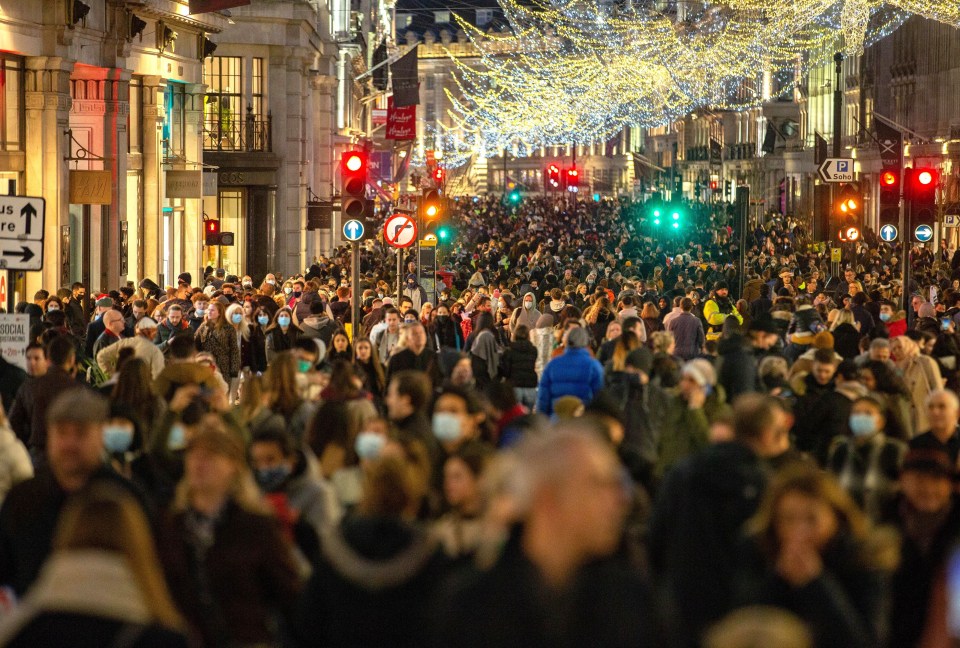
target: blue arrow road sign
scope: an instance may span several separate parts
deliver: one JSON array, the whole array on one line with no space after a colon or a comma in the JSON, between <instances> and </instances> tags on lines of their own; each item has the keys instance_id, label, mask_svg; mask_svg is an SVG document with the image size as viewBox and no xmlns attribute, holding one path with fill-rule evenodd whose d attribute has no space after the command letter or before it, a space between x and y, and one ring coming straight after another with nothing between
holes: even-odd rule
<instances>
[{"instance_id":1,"label":"blue arrow road sign","mask_svg":"<svg viewBox=\"0 0 960 648\"><path fill-rule=\"evenodd\" d=\"M349 241L357 241L361 239L364 233L364 226L359 220L349 220L343 224L343 233L345 238Z\"/></svg>"},{"instance_id":2,"label":"blue arrow road sign","mask_svg":"<svg viewBox=\"0 0 960 648\"><path fill-rule=\"evenodd\" d=\"M922 242L926 242L930 241L933 237L933 229L928 225L924 224L918 226L915 230L915 236L918 241Z\"/></svg>"},{"instance_id":3,"label":"blue arrow road sign","mask_svg":"<svg viewBox=\"0 0 960 648\"><path fill-rule=\"evenodd\" d=\"M898 229L894 226L890 224L887 224L880 228L880 239L886 242L891 242L895 241L898 237Z\"/></svg>"}]
</instances>

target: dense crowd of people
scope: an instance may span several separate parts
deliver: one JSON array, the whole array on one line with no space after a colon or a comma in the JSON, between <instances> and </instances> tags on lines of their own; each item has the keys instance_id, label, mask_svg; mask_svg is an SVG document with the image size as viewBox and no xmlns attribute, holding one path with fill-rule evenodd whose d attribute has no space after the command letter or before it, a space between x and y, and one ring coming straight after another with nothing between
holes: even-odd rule
<instances>
[{"instance_id":1,"label":"dense crowd of people","mask_svg":"<svg viewBox=\"0 0 960 648\"><path fill-rule=\"evenodd\" d=\"M398 259L379 240L365 243L358 286L351 286L348 250L317 259L302 275L230 276L215 267L163 287L150 280L95 293L82 283L39 293L16 308L32 322L24 370L0 358L0 583L3 587L0 645L103 647L421 646L934 647L959 639L955 597L960 517L957 489L960 423L960 256L948 247L908 250L913 281L901 282L902 249L881 244L869 233L835 265L795 220L771 215L743 233L727 205L685 204L685 225L663 235L642 206L623 201L580 202L528 197L516 206L492 196L457 200L447 218L455 240L441 247L436 292L420 277L414 256Z\"/></svg>"}]
</instances>

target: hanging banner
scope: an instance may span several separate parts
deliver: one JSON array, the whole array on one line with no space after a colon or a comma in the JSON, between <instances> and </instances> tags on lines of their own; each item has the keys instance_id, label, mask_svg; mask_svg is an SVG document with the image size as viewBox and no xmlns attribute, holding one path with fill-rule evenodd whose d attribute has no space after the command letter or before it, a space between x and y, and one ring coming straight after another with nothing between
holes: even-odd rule
<instances>
[{"instance_id":1,"label":"hanging banner","mask_svg":"<svg viewBox=\"0 0 960 648\"><path fill-rule=\"evenodd\" d=\"M192 171L170 170L165 173L166 184L165 191L165 197L170 198L196 199L202 198L204 189L202 174L200 171Z\"/></svg>"},{"instance_id":2,"label":"hanging banner","mask_svg":"<svg viewBox=\"0 0 960 648\"><path fill-rule=\"evenodd\" d=\"M903 142L903 134L897 129L879 120L875 120L875 126L882 165L883 168L900 168L902 164Z\"/></svg>"},{"instance_id":3,"label":"hanging banner","mask_svg":"<svg viewBox=\"0 0 960 648\"><path fill-rule=\"evenodd\" d=\"M388 114L385 139L396 140L414 140L416 137L416 105L412 105L403 107L395 107L391 98L388 102Z\"/></svg>"},{"instance_id":4,"label":"hanging banner","mask_svg":"<svg viewBox=\"0 0 960 648\"><path fill-rule=\"evenodd\" d=\"M417 46L416 45L390 66L392 82L393 97L398 108L413 106L419 104L419 83Z\"/></svg>"}]
</instances>

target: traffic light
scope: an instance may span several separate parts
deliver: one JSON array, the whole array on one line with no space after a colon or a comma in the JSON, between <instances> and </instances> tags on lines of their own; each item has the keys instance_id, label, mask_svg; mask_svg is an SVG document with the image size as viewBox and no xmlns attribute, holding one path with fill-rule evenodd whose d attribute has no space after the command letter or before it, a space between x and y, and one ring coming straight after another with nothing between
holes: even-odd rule
<instances>
[{"instance_id":1,"label":"traffic light","mask_svg":"<svg viewBox=\"0 0 960 648\"><path fill-rule=\"evenodd\" d=\"M654 226L660 226L661 224L662 211L660 207L654 207L651 213L652 217L652 222Z\"/></svg>"},{"instance_id":2,"label":"traffic light","mask_svg":"<svg viewBox=\"0 0 960 648\"><path fill-rule=\"evenodd\" d=\"M547 169L547 186L551 189L560 189L561 185L561 171L559 167L554 164L550 164Z\"/></svg>"},{"instance_id":3,"label":"traffic light","mask_svg":"<svg viewBox=\"0 0 960 648\"><path fill-rule=\"evenodd\" d=\"M575 193L579 192L579 170L575 167L570 167L566 173L566 188L568 192Z\"/></svg>"},{"instance_id":4,"label":"traffic light","mask_svg":"<svg viewBox=\"0 0 960 648\"><path fill-rule=\"evenodd\" d=\"M518 204L521 199L521 195L518 189L515 188L510 191L509 196L509 201L513 204Z\"/></svg>"},{"instance_id":5,"label":"traffic light","mask_svg":"<svg viewBox=\"0 0 960 648\"><path fill-rule=\"evenodd\" d=\"M913 232L921 225L935 226L936 220L936 192L939 181L939 171L933 168L906 168L904 176L904 195L909 215L910 228Z\"/></svg>"},{"instance_id":6,"label":"traffic light","mask_svg":"<svg viewBox=\"0 0 960 648\"><path fill-rule=\"evenodd\" d=\"M205 246L215 246L220 245L220 220L204 220L205 242Z\"/></svg>"},{"instance_id":7,"label":"traffic light","mask_svg":"<svg viewBox=\"0 0 960 648\"><path fill-rule=\"evenodd\" d=\"M671 210L670 219L672 229L677 230L680 228L682 214L680 209L675 207Z\"/></svg>"},{"instance_id":8,"label":"traffic light","mask_svg":"<svg viewBox=\"0 0 960 648\"><path fill-rule=\"evenodd\" d=\"M443 188L445 181L445 170L438 166L433 173L433 178L438 188Z\"/></svg>"},{"instance_id":9,"label":"traffic light","mask_svg":"<svg viewBox=\"0 0 960 648\"><path fill-rule=\"evenodd\" d=\"M341 162L342 188L341 212L344 220L364 218L368 211L368 202L366 194L368 167L366 155L360 151L350 151L343 154Z\"/></svg>"},{"instance_id":10,"label":"traffic light","mask_svg":"<svg viewBox=\"0 0 960 648\"><path fill-rule=\"evenodd\" d=\"M452 229L448 226L444 225L437 229L437 236L440 243L448 242L453 239L453 234Z\"/></svg>"},{"instance_id":11,"label":"traffic light","mask_svg":"<svg viewBox=\"0 0 960 648\"><path fill-rule=\"evenodd\" d=\"M442 208L442 204L439 190L435 189L425 189L422 193L420 205L420 210L421 220L424 225L433 221L441 216Z\"/></svg>"},{"instance_id":12,"label":"traffic light","mask_svg":"<svg viewBox=\"0 0 960 648\"><path fill-rule=\"evenodd\" d=\"M882 170L879 177L879 222L881 227L888 224L899 228L901 183L900 178L901 172L899 168L888 167Z\"/></svg>"},{"instance_id":13,"label":"traffic light","mask_svg":"<svg viewBox=\"0 0 960 648\"><path fill-rule=\"evenodd\" d=\"M720 181L711 179L709 183L709 188L710 186L711 191L716 191L719 187L719 182Z\"/></svg>"},{"instance_id":14,"label":"traffic light","mask_svg":"<svg viewBox=\"0 0 960 648\"><path fill-rule=\"evenodd\" d=\"M852 185L845 185L839 192L834 202L834 218L839 240L845 242L854 242L860 239L863 216L863 210L862 197Z\"/></svg>"}]
</instances>

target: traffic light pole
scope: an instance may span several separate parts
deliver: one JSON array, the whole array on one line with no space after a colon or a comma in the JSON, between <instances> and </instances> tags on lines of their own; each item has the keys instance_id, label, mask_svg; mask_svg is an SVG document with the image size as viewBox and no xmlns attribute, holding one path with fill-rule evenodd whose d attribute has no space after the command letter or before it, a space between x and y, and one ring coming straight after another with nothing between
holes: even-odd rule
<instances>
[{"instance_id":1,"label":"traffic light pole","mask_svg":"<svg viewBox=\"0 0 960 648\"><path fill-rule=\"evenodd\" d=\"M907 232L908 224L912 222L912 206L910 201L904 200L904 204L901 210L900 223L900 230L902 238L902 257L901 261L902 277L902 305L907 317L907 328L912 330L915 318L910 303L910 285L911 279L910 274L912 270L909 258L910 251L912 247L912 243L909 232ZM907 210L910 210L911 214L906 214Z\"/></svg>"},{"instance_id":2,"label":"traffic light pole","mask_svg":"<svg viewBox=\"0 0 960 648\"><path fill-rule=\"evenodd\" d=\"M351 272L351 318L352 340L354 344L360 333L361 316L360 303L361 294L359 288L359 280L360 274L359 270L360 260L360 241L354 241L352 245Z\"/></svg>"}]
</instances>

